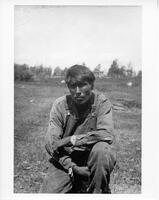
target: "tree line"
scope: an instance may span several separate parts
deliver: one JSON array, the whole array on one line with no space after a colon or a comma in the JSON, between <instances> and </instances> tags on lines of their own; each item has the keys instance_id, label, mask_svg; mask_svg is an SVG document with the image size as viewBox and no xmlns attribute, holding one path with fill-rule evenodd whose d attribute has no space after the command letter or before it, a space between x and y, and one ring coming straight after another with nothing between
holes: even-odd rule
<instances>
[{"instance_id":1,"label":"tree line","mask_svg":"<svg viewBox=\"0 0 159 200\"><path fill-rule=\"evenodd\" d=\"M129 64L126 66L122 65L121 68L118 63L118 62L117 58L115 61L114 59L108 71L107 76L114 78L129 78L137 76L141 76L141 72L142 74L141 70L137 71L139 72L137 73L134 71L131 63L127 63Z\"/></svg>"},{"instance_id":2,"label":"tree line","mask_svg":"<svg viewBox=\"0 0 159 200\"><path fill-rule=\"evenodd\" d=\"M64 77L66 73L67 69L67 67L66 67L63 69L61 69L58 65L53 71L51 67L44 67L43 65L31 66L30 66L26 64L19 64L15 63L14 66L14 78L15 80L24 81L28 81L42 79L46 79L54 77ZM129 64L126 66L119 66L118 60L116 59L114 59L108 70L107 74L104 74L102 70L101 69L102 66L100 64L96 66L94 70L93 71L96 77L101 77L105 76L117 79L124 78L138 77L142 77L142 72L140 69L137 74L133 69L131 63L127 63ZM82 65L85 65L85 63L82 63Z\"/></svg>"},{"instance_id":3,"label":"tree line","mask_svg":"<svg viewBox=\"0 0 159 200\"><path fill-rule=\"evenodd\" d=\"M52 68L50 67L44 67L43 65L35 66L30 66L30 67L26 64L16 64L15 62L14 67L14 80L25 81L29 81L37 79L45 79L51 77L52 73Z\"/></svg>"}]
</instances>

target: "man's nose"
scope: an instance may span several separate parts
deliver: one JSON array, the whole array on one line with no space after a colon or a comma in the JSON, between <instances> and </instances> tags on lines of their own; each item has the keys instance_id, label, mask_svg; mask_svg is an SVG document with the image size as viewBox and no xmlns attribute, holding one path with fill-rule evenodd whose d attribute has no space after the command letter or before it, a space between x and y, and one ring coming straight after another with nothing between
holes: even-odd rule
<instances>
[{"instance_id":1,"label":"man's nose","mask_svg":"<svg viewBox=\"0 0 159 200\"><path fill-rule=\"evenodd\" d=\"M77 86L76 89L76 94L81 94L80 88Z\"/></svg>"}]
</instances>

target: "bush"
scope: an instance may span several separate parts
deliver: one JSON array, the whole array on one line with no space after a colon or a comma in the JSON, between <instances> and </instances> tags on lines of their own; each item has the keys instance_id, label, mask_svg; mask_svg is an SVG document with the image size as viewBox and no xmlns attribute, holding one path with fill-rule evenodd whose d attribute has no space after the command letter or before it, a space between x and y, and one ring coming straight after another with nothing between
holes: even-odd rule
<instances>
[{"instance_id":1,"label":"bush","mask_svg":"<svg viewBox=\"0 0 159 200\"><path fill-rule=\"evenodd\" d=\"M33 75L30 71L28 66L25 64L24 65L14 64L14 80L25 81L29 81L33 80Z\"/></svg>"}]
</instances>

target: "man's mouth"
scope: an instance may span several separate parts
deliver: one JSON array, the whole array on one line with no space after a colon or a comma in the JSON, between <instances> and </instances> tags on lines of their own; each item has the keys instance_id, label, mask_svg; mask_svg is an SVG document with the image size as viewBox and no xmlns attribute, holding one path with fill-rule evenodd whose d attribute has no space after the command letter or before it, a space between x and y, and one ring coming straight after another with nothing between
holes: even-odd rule
<instances>
[{"instance_id":1,"label":"man's mouth","mask_svg":"<svg viewBox=\"0 0 159 200\"><path fill-rule=\"evenodd\" d=\"M75 97L75 100L80 101L84 100L83 99L82 97Z\"/></svg>"}]
</instances>

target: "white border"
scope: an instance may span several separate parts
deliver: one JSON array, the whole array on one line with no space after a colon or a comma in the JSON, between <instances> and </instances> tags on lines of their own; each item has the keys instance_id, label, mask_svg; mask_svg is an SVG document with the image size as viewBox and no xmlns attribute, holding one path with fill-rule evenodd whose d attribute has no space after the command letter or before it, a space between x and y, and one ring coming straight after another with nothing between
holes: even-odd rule
<instances>
[{"instance_id":1,"label":"white border","mask_svg":"<svg viewBox=\"0 0 159 200\"><path fill-rule=\"evenodd\" d=\"M157 28L156 30L157 20L156 12L157 4L157 0L100 0L96 1L94 0L86 1L82 0L78 1L72 0L63 0L59 1L51 0L0 0L0 18L1 22L0 41L1 46L0 53L0 68L1 72L0 85L1 92L0 107L0 199L32 199L36 200L47 199L69 199L71 198L84 199L88 198L93 199L97 198L100 199L151 199L158 199L159 197L157 188L159 184L157 177L159 166L156 150L159 150L157 140L159 137L156 135L157 129L154 125L158 123L158 110L155 108L159 99L156 93L157 89L158 89L157 84L158 77L157 76L158 69L157 68L157 47L156 43L157 39ZM14 114L14 91L13 87L14 83L13 76L14 50L14 5L99 5L122 6L142 6L143 10L143 68L142 66L143 74L142 107L143 105L142 124L142 172L143 176L142 183L142 194L138 195L129 194L113 195L115 194L109 195L68 195L56 194L58 195L51 194L47 195L43 194L13 194L13 150L14 146L13 142Z\"/></svg>"}]
</instances>

